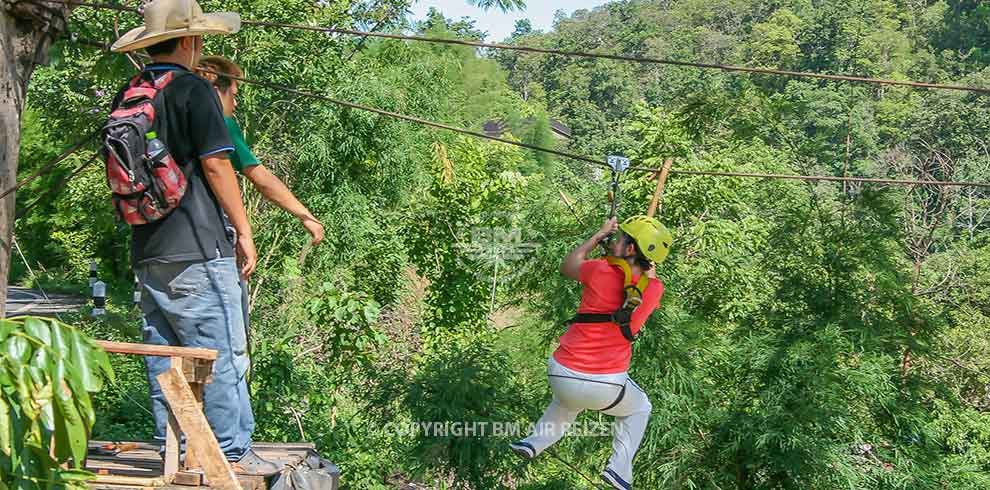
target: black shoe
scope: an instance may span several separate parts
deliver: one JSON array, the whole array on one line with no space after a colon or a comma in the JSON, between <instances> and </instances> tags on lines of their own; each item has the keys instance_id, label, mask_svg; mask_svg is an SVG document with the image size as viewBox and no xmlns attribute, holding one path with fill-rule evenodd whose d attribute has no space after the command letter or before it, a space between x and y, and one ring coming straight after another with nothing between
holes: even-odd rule
<instances>
[{"instance_id":1,"label":"black shoe","mask_svg":"<svg viewBox=\"0 0 990 490\"><path fill-rule=\"evenodd\" d=\"M517 455L523 459L528 460L535 458L536 454L535 450L530 444L523 441L517 441L509 444L510 449Z\"/></svg>"},{"instance_id":2,"label":"black shoe","mask_svg":"<svg viewBox=\"0 0 990 490\"><path fill-rule=\"evenodd\" d=\"M260 457L253 449L249 449L237 462L232 462L232 468L235 473L245 475L259 475L266 476L275 474L281 471L283 465L278 464Z\"/></svg>"},{"instance_id":3,"label":"black shoe","mask_svg":"<svg viewBox=\"0 0 990 490\"><path fill-rule=\"evenodd\" d=\"M603 480L613 488L617 490L632 490L632 485L624 480L610 468L606 467L601 476Z\"/></svg>"}]
</instances>

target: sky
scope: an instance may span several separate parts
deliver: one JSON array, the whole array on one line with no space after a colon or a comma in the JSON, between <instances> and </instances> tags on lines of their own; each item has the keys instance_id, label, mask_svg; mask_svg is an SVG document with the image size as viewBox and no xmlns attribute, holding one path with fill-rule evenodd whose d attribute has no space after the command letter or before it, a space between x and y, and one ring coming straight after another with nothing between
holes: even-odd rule
<instances>
[{"instance_id":1,"label":"sky","mask_svg":"<svg viewBox=\"0 0 990 490\"><path fill-rule=\"evenodd\" d=\"M490 42L501 41L508 37L514 29L516 20L527 18L531 20L534 29L548 31L552 26L556 10L562 10L569 14L576 10L593 8L608 3L607 0L566 0L562 1L546 0L528 0L526 10L503 13L498 9L485 11L468 4L467 0L419 0L412 8L412 19L422 20L431 7L435 7L446 15L445 16L456 20L466 16L476 20L476 27L488 33L486 40Z\"/></svg>"}]
</instances>

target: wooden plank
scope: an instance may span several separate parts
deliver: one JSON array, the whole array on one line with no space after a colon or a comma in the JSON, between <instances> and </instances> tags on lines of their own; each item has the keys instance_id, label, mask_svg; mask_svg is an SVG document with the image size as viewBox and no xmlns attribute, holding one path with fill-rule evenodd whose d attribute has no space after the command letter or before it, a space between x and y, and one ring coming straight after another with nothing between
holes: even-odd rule
<instances>
[{"instance_id":1,"label":"wooden plank","mask_svg":"<svg viewBox=\"0 0 990 490\"><path fill-rule=\"evenodd\" d=\"M98 475L88 483L95 484L118 485L141 487L160 487L166 483L159 478L148 478L112 475Z\"/></svg>"},{"instance_id":2,"label":"wooden plank","mask_svg":"<svg viewBox=\"0 0 990 490\"><path fill-rule=\"evenodd\" d=\"M103 484L99 484L91 482L87 482L88 488L95 490L161 490L167 487L145 487L129 485Z\"/></svg>"},{"instance_id":3,"label":"wooden plank","mask_svg":"<svg viewBox=\"0 0 990 490\"><path fill-rule=\"evenodd\" d=\"M218 355L216 350L201 348L193 348L170 346L103 341L98 341L95 342L102 347L106 352L112 353L136 355L166 357L174 357L176 356L188 359L201 359L215 361Z\"/></svg>"},{"instance_id":4,"label":"wooden plank","mask_svg":"<svg viewBox=\"0 0 990 490\"><path fill-rule=\"evenodd\" d=\"M157 377L166 399L182 430L186 435L187 451L195 454L211 486L223 490L242 490L216 439L208 422L181 371L173 367Z\"/></svg>"},{"instance_id":5,"label":"wooden plank","mask_svg":"<svg viewBox=\"0 0 990 490\"><path fill-rule=\"evenodd\" d=\"M201 486L203 483L203 476L201 473L197 473L185 471L181 471L174 475L172 483L176 485L191 486Z\"/></svg>"},{"instance_id":6,"label":"wooden plank","mask_svg":"<svg viewBox=\"0 0 990 490\"><path fill-rule=\"evenodd\" d=\"M90 451L98 450L103 448L108 449L120 448L127 453L139 453L143 451L149 451L157 453L159 447L158 443L151 441L112 441L90 440L88 446Z\"/></svg>"}]
</instances>

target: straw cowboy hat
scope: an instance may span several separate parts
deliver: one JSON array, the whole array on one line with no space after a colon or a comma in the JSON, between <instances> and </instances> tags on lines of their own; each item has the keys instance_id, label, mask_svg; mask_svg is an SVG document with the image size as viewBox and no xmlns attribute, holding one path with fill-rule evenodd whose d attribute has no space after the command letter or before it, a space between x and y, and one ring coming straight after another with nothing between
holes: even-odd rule
<instances>
[{"instance_id":1,"label":"straw cowboy hat","mask_svg":"<svg viewBox=\"0 0 990 490\"><path fill-rule=\"evenodd\" d=\"M239 14L228 12L204 14L196 0L154 0L144 6L144 26L133 29L125 34L111 46L113 52L126 52L142 48L175 38L208 34L231 34L239 31L241 22Z\"/></svg>"}]
</instances>

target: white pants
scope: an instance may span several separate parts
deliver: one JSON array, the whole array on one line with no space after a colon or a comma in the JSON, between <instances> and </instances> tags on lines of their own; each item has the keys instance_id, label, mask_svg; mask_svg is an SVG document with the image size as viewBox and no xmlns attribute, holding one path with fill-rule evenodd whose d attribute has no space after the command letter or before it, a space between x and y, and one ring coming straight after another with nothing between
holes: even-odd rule
<instances>
[{"instance_id":1,"label":"white pants","mask_svg":"<svg viewBox=\"0 0 990 490\"><path fill-rule=\"evenodd\" d=\"M652 407L644 391L625 373L603 375L582 373L567 368L560 364L551 356L549 361L548 372L549 383L553 392L553 400L535 427L534 432L524 439L539 454L559 440L583 410L596 410L615 417L613 428L613 451L607 466L627 482L632 484L632 461L643 439ZM618 404L613 405L625 387L625 392Z\"/></svg>"}]
</instances>

